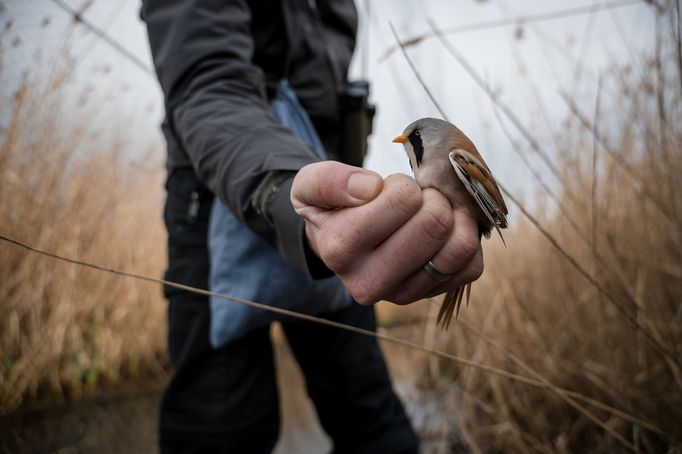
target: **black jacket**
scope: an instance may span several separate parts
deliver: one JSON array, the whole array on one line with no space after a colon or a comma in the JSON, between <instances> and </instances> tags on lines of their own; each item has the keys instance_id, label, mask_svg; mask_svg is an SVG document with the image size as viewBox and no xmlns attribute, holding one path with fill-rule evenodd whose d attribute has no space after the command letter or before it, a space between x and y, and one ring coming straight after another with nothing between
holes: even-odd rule
<instances>
[{"instance_id":1,"label":"black jacket","mask_svg":"<svg viewBox=\"0 0 682 454\"><path fill-rule=\"evenodd\" d=\"M271 224L257 215L251 205L254 190L268 172L286 170L295 171L317 159L307 146L278 124L270 112L268 101L281 77L287 78L313 122L330 155L335 156L338 139L339 121L338 96L343 87L355 42L357 15L352 0L176 0L143 0L142 16L147 26L154 64L165 98L166 117L162 127L167 142L169 170L192 166L197 176L242 222L277 246L286 258L300 269L308 271L303 238L303 221L294 213L289 200L290 180L282 185L270 208Z\"/></svg>"}]
</instances>

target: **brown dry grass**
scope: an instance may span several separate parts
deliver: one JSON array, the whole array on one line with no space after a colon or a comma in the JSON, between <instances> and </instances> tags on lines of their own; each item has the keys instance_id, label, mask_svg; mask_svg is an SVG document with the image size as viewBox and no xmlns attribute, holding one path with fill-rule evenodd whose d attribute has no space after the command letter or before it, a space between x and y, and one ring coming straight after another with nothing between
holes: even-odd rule
<instances>
[{"instance_id":1,"label":"brown dry grass","mask_svg":"<svg viewBox=\"0 0 682 454\"><path fill-rule=\"evenodd\" d=\"M92 102L85 97L75 100L65 98L74 88L68 86L69 66L68 62L43 83L40 78L26 79L8 106L9 125L0 136L0 230L6 235L55 253L154 276L161 276L165 259L164 231L161 220L162 166L148 162L160 163L161 152L135 150L122 133L94 129L89 119L96 111ZM22 404L43 397L63 399L76 396L97 386L160 371L163 361L165 322L165 308L159 287L126 280L33 254L3 242L0 250L0 416ZM131 155L138 161L146 161L143 169L131 164Z\"/></svg>"}]
</instances>

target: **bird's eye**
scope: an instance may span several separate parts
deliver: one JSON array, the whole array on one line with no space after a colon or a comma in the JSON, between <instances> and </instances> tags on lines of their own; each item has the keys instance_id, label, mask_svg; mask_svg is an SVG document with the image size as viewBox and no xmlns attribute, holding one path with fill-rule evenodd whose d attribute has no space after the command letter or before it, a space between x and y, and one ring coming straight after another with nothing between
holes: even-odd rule
<instances>
[{"instance_id":1,"label":"bird's eye","mask_svg":"<svg viewBox=\"0 0 682 454\"><path fill-rule=\"evenodd\" d=\"M421 135L421 131L420 129L416 129L413 134L416 136L420 136Z\"/></svg>"}]
</instances>

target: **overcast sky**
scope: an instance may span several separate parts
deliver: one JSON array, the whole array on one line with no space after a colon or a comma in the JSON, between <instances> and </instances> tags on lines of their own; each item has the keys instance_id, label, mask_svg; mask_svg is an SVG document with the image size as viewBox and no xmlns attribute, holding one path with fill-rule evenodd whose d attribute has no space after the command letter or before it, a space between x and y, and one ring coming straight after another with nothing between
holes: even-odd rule
<instances>
[{"instance_id":1,"label":"overcast sky","mask_svg":"<svg viewBox=\"0 0 682 454\"><path fill-rule=\"evenodd\" d=\"M593 110L598 74L616 63L628 63L634 54L654 48L654 13L648 4L633 1L459 0L428 0L424 1L372 0L369 9L365 0L357 0L362 22L356 56L351 72L354 77L368 77L372 84L372 97L379 109L366 166L386 175L397 172L410 173L402 148L390 142L408 123L421 116L440 116L413 75L400 52L394 52L387 58L381 58L395 43L388 23L393 23L402 39L429 31L429 16L443 29L522 15L531 15L586 6L626 5L554 20L489 28L448 35L448 40L538 137L549 142L548 126L537 114L537 100L541 100L549 114L552 129L559 128L566 117L566 108L557 92L566 90L589 111ZM156 80L81 25L74 25L71 17L50 0L0 0L0 28L2 32L2 64L0 82L3 101L14 90L25 71L41 72L54 63L55 56L66 47L77 63L72 90L91 90L92 96L106 100L100 113L89 120L102 125L111 125L130 139L144 143L159 139L158 125L162 117L161 95ZM518 161L515 151L501 131L488 99L466 71L448 55L440 42L433 38L424 40L408 50L424 78L446 111L448 117L472 138L498 177L506 186L526 191L530 174ZM139 21L139 0L94 0L83 16L95 24L147 65L151 66L144 24ZM63 0L77 10L84 4L83 0ZM582 70L576 70L576 62L580 62Z\"/></svg>"}]
</instances>

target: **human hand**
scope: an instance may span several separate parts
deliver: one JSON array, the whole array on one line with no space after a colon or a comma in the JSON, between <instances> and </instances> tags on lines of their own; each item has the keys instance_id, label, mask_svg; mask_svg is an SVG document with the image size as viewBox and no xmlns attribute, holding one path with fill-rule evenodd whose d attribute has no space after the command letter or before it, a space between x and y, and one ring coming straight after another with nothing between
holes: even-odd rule
<instances>
[{"instance_id":1,"label":"human hand","mask_svg":"<svg viewBox=\"0 0 682 454\"><path fill-rule=\"evenodd\" d=\"M483 270L483 257L476 223L465 210L453 210L445 197L434 189L421 190L413 178L400 174L393 175L384 180L374 172L332 161L309 164L298 172L291 189L291 201L297 213L306 220L305 230L310 247L341 280L358 303L367 305L382 300L405 304L453 290L478 278ZM437 282L422 268L430 260L441 272L454 275L448 282Z\"/></svg>"}]
</instances>

